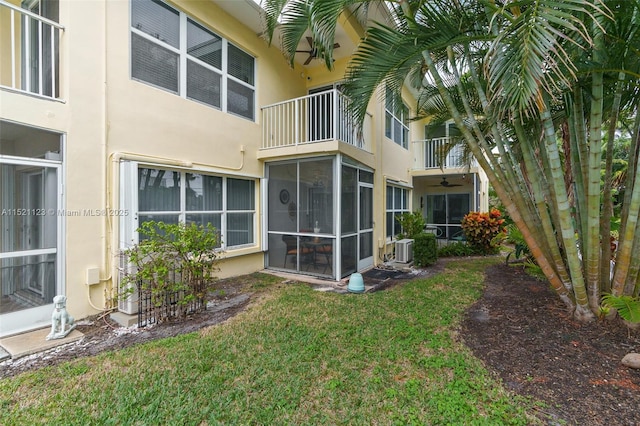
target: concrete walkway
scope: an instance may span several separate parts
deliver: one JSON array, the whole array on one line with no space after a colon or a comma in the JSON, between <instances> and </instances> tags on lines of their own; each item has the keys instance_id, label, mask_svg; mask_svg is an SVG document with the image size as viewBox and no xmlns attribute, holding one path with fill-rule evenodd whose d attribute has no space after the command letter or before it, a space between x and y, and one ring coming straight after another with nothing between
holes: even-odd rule
<instances>
[{"instance_id":1,"label":"concrete walkway","mask_svg":"<svg viewBox=\"0 0 640 426\"><path fill-rule=\"evenodd\" d=\"M73 330L64 338L60 339L46 340L46 336L51 332L49 327L1 339L0 340L0 360L8 358L16 359L22 357L47 350L52 348L80 340L85 335L77 330Z\"/></svg>"}]
</instances>

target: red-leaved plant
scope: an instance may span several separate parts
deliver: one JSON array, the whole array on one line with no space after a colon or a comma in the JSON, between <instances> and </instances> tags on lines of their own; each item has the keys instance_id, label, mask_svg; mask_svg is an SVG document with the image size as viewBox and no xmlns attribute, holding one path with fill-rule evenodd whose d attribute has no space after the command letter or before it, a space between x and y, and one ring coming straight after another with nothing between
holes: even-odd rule
<instances>
[{"instance_id":1,"label":"red-leaved plant","mask_svg":"<svg viewBox=\"0 0 640 426\"><path fill-rule=\"evenodd\" d=\"M506 233L506 229L503 225L505 220L501 218L502 215L498 209L493 208L490 212L471 212L464 216L462 223L462 228L469 245L487 252L492 253L496 251L497 247L494 242L494 238L501 233Z\"/></svg>"}]
</instances>

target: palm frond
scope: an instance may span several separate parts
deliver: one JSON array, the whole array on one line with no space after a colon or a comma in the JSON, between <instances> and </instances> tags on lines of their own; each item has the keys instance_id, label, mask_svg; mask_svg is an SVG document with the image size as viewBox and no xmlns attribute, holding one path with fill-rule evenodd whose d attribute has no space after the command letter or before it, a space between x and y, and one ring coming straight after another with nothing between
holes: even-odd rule
<instances>
[{"instance_id":1,"label":"palm frond","mask_svg":"<svg viewBox=\"0 0 640 426\"><path fill-rule=\"evenodd\" d=\"M281 27L281 45L285 57L293 64L295 53L307 30L311 33L312 44L317 51L317 56L323 59L330 70L333 65L333 50L336 26L340 15L353 0L328 0L320 2L312 2L305 0L269 0L264 2L264 18L267 40L271 43L277 27Z\"/></svg>"},{"instance_id":2,"label":"palm frond","mask_svg":"<svg viewBox=\"0 0 640 426\"><path fill-rule=\"evenodd\" d=\"M630 322L635 323L640 322L640 301L638 298L627 295L615 296L611 294L606 294L602 299L603 306L614 309L617 311L621 318Z\"/></svg>"},{"instance_id":3,"label":"palm frond","mask_svg":"<svg viewBox=\"0 0 640 426\"><path fill-rule=\"evenodd\" d=\"M492 82L493 102L505 103L501 109L507 111L515 109L523 112L527 115L538 110L538 100L542 93L549 95L554 99L571 86L577 78L577 69L574 59L575 51L580 51L592 43L590 31L582 21L586 16L594 27L601 25L597 22L607 16L599 1L569 0L564 1L544 0L523 0L509 2L495 11L493 19L502 23L501 33L496 37L486 58L486 67L487 79Z\"/></svg>"},{"instance_id":4,"label":"palm frond","mask_svg":"<svg viewBox=\"0 0 640 426\"><path fill-rule=\"evenodd\" d=\"M293 1L288 4L281 18L281 42L283 53L293 66L293 63L296 51L309 26L310 14L310 9L306 2Z\"/></svg>"},{"instance_id":5,"label":"palm frond","mask_svg":"<svg viewBox=\"0 0 640 426\"><path fill-rule=\"evenodd\" d=\"M270 45L271 44L275 31L279 24L280 17L288 1L289 0L270 0L262 3L262 16L265 26L265 37Z\"/></svg>"},{"instance_id":6,"label":"palm frond","mask_svg":"<svg viewBox=\"0 0 640 426\"><path fill-rule=\"evenodd\" d=\"M368 30L366 37L362 42L352 60L348 68L344 91L352 100L356 119L361 123L364 119L368 103L377 89L383 82L393 91L398 92L409 74L422 67L422 47L415 44L415 39L393 28L379 24Z\"/></svg>"}]
</instances>

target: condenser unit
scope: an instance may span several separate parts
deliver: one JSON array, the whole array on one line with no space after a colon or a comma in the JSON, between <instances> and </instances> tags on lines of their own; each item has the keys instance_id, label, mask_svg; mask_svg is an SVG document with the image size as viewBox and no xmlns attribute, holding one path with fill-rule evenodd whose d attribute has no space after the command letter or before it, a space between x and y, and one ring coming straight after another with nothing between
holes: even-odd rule
<instances>
[{"instance_id":1,"label":"condenser unit","mask_svg":"<svg viewBox=\"0 0 640 426\"><path fill-rule=\"evenodd\" d=\"M126 298L124 292L129 288L136 286L130 282L126 288L122 288L123 279L126 274L131 272L132 265L127 261L127 257L121 252L118 272L118 309L119 311L129 315L133 315L138 313L138 291L134 288Z\"/></svg>"},{"instance_id":2,"label":"condenser unit","mask_svg":"<svg viewBox=\"0 0 640 426\"><path fill-rule=\"evenodd\" d=\"M403 239L395 242L395 258L396 262L404 263L408 263L412 261L413 257L412 247L414 239Z\"/></svg>"}]
</instances>

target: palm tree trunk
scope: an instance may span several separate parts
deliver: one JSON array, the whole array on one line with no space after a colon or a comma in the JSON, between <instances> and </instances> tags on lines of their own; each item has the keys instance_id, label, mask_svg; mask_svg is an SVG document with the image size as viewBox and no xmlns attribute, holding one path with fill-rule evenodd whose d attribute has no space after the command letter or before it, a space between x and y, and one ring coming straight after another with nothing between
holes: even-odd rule
<instances>
[{"instance_id":1,"label":"palm tree trunk","mask_svg":"<svg viewBox=\"0 0 640 426\"><path fill-rule=\"evenodd\" d=\"M587 189L586 193L587 207L586 215L587 219L584 260L586 264L586 275L590 301L592 308L597 309L601 298L599 285L600 273L600 201L601 193L600 188L602 149L602 133L603 101L604 88L602 71L593 71L591 78L591 103L589 120L590 124L589 133L589 148ZM598 64L602 63L603 34L593 23L595 34L594 38L593 61Z\"/></svg>"},{"instance_id":2,"label":"palm tree trunk","mask_svg":"<svg viewBox=\"0 0 640 426\"><path fill-rule=\"evenodd\" d=\"M633 184L635 177L636 164L640 155L640 113L637 113L633 129L631 143L629 150L629 161L627 167L627 175L625 181L625 191L622 205L621 218L625 219L628 215L632 192L626 189L633 188ZM623 220L621 224L619 235L622 236L625 232L626 224L626 220ZM640 108L636 108L636 111L640 111Z\"/></svg>"},{"instance_id":3,"label":"palm tree trunk","mask_svg":"<svg viewBox=\"0 0 640 426\"><path fill-rule=\"evenodd\" d=\"M628 273L627 279L627 283L625 287L625 294L632 294L637 297L640 291L640 230L636 229L632 251L631 266ZM636 165L639 157L637 153L640 149L640 108L636 108L636 116L632 133L632 142L630 148L630 159L628 167L630 168L627 173L628 177L627 182L629 182L631 177L635 177L632 171L636 169ZM626 209L627 215L623 213L622 217L625 218L628 216L628 208ZM630 202L631 197L629 197L629 202L623 206L627 207ZM626 290L633 288L632 292ZM626 221L622 223L626 225Z\"/></svg>"},{"instance_id":4,"label":"palm tree trunk","mask_svg":"<svg viewBox=\"0 0 640 426\"><path fill-rule=\"evenodd\" d=\"M629 205L629 209L624 229L624 234L620 235L619 246L616 258L616 264L615 271L612 283L612 292L615 296L623 294L624 289L632 260L638 261L638 254L633 255L634 242L635 236L639 229L638 220L640 212L640 170L638 170L639 162L636 162L636 167L633 173L635 177L633 184L629 189L632 189L631 199Z\"/></svg>"},{"instance_id":5,"label":"palm tree trunk","mask_svg":"<svg viewBox=\"0 0 640 426\"><path fill-rule=\"evenodd\" d=\"M425 63L434 79L440 95L451 113L452 118L460 130L473 153L480 165L484 170L501 200L505 205L508 213L518 226L532 254L550 283L570 311L577 312L577 307L572 294L568 292L566 287L559 277L532 234L527 224L523 219L502 183L488 163L483 153L474 137L464 125L462 118L449 94L437 69L430 56L430 51L424 50L423 55ZM578 316L581 320L584 316L581 308Z\"/></svg>"},{"instance_id":6,"label":"palm tree trunk","mask_svg":"<svg viewBox=\"0 0 640 426\"><path fill-rule=\"evenodd\" d=\"M567 100L568 117L571 148L571 155L569 160L572 162L572 166L574 182L574 202L576 214L576 224L578 231L579 246L584 257L587 246L585 242L587 223L586 210L586 189L585 184L587 176L586 158L588 158L586 139L586 133L584 119L584 112L582 90L577 87L573 92L573 97ZM583 272L586 276L586 270L583 262Z\"/></svg>"},{"instance_id":7,"label":"palm tree trunk","mask_svg":"<svg viewBox=\"0 0 640 426\"><path fill-rule=\"evenodd\" d=\"M603 195L602 205L603 205L600 229L601 229L600 239L601 243L601 261L600 280L602 292L609 293L611 288L611 247L610 243L611 233L611 220L613 208L612 193L612 178L613 148L618 118L618 115L621 102L623 85L625 78L625 74L621 72L618 75L618 81L616 85L616 90L611 111L607 136L607 141Z\"/></svg>"},{"instance_id":8,"label":"palm tree trunk","mask_svg":"<svg viewBox=\"0 0 640 426\"><path fill-rule=\"evenodd\" d=\"M527 175L531 181L532 192L536 205L537 212L540 217L540 223L544 237L541 239L546 243L545 248L549 253L558 274L562 282L566 283L567 290L571 290L570 286L571 280L558 246L556 243L552 221L547 206L547 199L542 188L543 184L540 178L543 174L534 159L533 154L528 146L522 146L521 149L527 171ZM514 123L518 138L521 141L527 140L525 133L519 118L516 118Z\"/></svg>"},{"instance_id":9,"label":"palm tree trunk","mask_svg":"<svg viewBox=\"0 0 640 426\"><path fill-rule=\"evenodd\" d=\"M638 297L638 293L640 289L640 230L636 229L631 253L630 266L628 272L623 294ZM640 228L640 221L637 223L639 229Z\"/></svg>"},{"instance_id":10,"label":"palm tree trunk","mask_svg":"<svg viewBox=\"0 0 640 426\"><path fill-rule=\"evenodd\" d=\"M542 98L539 103L540 108L540 116L544 129L544 136L546 151L549 159L551 178L550 183L555 193L556 203L561 227L560 230L564 246L576 303L575 317L582 321L587 321L595 318L594 313L591 311L585 285L584 278L575 239L575 230L571 221L571 213L564 181L561 162L552 118L546 103Z\"/></svg>"}]
</instances>

